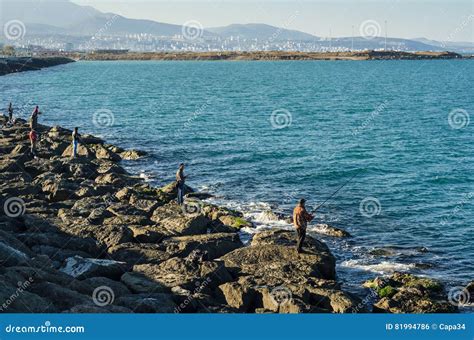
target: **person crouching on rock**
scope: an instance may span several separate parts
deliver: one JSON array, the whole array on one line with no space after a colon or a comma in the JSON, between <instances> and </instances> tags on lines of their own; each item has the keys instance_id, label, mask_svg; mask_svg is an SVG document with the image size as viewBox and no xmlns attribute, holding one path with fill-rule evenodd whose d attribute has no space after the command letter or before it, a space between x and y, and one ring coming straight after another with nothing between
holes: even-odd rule
<instances>
[{"instance_id":1,"label":"person crouching on rock","mask_svg":"<svg viewBox=\"0 0 474 340\"><path fill-rule=\"evenodd\" d=\"M188 177L184 175L184 167L185 167L184 163L181 163L178 170L176 174L177 188L177 201L179 205L183 205L184 201L185 179Z\"/></svg>"},{"instance_id":2,"label":"person crouching on rock","mask_svg":"<svg viewBox=\"0 0 474 340\"><path fill-rule=\"evenodd\" d=\"M31 147L30 152L33 157L36 158L36 145L38 137L36 131L33 129L32 129L29 134L30 143Z\"/></svg>"},{"instance_id":3,"label":"person crouching on rock","mask_svg":"<svg viewBox=\"0 0 474 340\"><path fill-rule=\"evenodd\" d=\"M78 145L80 138L78 131L78 127L75 127L72 133L72 152L71 156L72 158L76 158Z\"/></svg>"},{"instance_id":4,"label":"person crouching on rock","mask_svg":"<svg viewBox=\"0 0 474 340\"><path fill-rule=\"evenodd\" d=\"M303 250L303 243L305 239L306 235L307 224L314 219L314 216L308 213L305 207L306 199L301 199L297 205L294 209L293 216L293 222L296 229L297 235L297 252L302 254Z\"/></svg>"}]
</instances>

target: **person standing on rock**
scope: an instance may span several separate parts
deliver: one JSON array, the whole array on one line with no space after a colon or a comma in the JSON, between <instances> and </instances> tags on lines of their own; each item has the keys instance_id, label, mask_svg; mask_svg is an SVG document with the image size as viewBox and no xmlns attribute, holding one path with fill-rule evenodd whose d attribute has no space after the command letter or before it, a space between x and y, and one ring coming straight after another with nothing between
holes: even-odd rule
<instances>
[{"instance_id":1,"label":"person standing on rock","mask_svg":"<svg viewBox=\"0 0 474 340\"><path fill-rule=\"evenodd\" d=\"M38 121L38 115L42 114L41 113L39 110L39 106L35 106L35 108L32 113L30 119L30 127L32 130L36 130L37 129Z\"/></svg>"},{"instance_id":2,"label":"person standing on rock","mask_svg":"<svg viewBox=\"0 0 474 340\"><path fill-rule=\"evenodd\" d=\"M305 239L306 235L307 224L314 219L314 216L307 212L305 205L306 200L302 198L294 209L293 216L293 222L296 229L297 235L297 252L302 254L303 250L303 243Z\"/></svg>"},{"instance_id":3,"label":"person standing on rock","mask_svg":"<svg viewBox=\"0 0 474 340\"><path fill-rule=\"evenodd\" d=\"M72 133L72 158L76 158L77 154L78 142L79 144L80 137L78 133L78 127L75 127Z\"/></svg>"},{"instance_id":4,"label":"person standing on rock","mask_svg":"<svg viewBox=\"0 0 474 340\"><path fill-rule=\"evenodd\" d=\"M36 156L36 145L38 137L36 131L33 129L32 129L29 134L29 136L31 147L31 154L34 158L38 158Z\"/></svg>"},{"instance_id":5,"label":"person standing on rock","mask_svg":"<svg viewBox=\"0 0 474 340\"><path fill-rule=\"evenodd\" d=\"M10 102L7 110L9 119L8 120L7 124L9 124L13 125L13 109L12 102Z\"/></svg>"},{"instance_id":6,"label":"person standing on rock","mask_svg":"<svg viewBox=\"0 0 474 340\"><path fill-rule=\"evenodd\" d=\"M184 175L184 167L185 167L184 163L181 163L178 170L176 174L177 188L178 191L177 196L177 200L179 205L182 205L184 202L184 200L185 180L187 176Z\"/></svg>"}]
</instances>

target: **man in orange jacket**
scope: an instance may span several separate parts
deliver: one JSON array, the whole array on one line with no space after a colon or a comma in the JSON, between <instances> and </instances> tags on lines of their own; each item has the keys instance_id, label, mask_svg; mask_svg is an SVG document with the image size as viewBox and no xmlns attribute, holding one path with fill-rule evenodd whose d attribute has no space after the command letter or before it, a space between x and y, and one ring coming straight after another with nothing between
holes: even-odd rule
<instances>
[{"instance_id":1,"label":"man in orange jacket","mask_svg":"<svg viewBox=\"0 0 474 340\"><path fill-rule=\"evenodd\" d=\"M306 199L301 199L298 204L294 209L293 216L293 222L297 232L297 250L299 254L303 252L302 246L306 236L306 232L307 224L314 219L314 216L308 213L305 207Z\"/></svg>"}]
</instances>

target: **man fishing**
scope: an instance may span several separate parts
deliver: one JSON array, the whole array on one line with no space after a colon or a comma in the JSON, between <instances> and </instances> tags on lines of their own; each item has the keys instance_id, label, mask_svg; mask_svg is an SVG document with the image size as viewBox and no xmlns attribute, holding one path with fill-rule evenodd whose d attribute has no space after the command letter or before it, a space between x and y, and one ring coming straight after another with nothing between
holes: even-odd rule
<instances>
[{"instance_id":1,"label":"man fishing","mask_svg":"<svg viewBox=\"0 0 474 340\"><path fill-rule=\"evenodd\" d=\"M78 145L80 138L78 131L78 127L75 127L72 133L72 158L76 158Z\"/></svg>"},{"instance_id":2,"label":"man fishing","mask_svg":"<svg viewBox=\"0 0 474 340\"><path fill-rule=\"evenodd\" d=\"M13 125L14 121L13 123L13 109L12 102L10 102L7 110L9 119L8 120L7 124Z\"/></svg>"},{"instance_id":3,"label":"man fishing","mask_svg":"<svg viewBox=\"0 0 474 340\"><path fill-rule=\"evenodd\" d=\"M35 108L32 113L30 119L30 127L32 130L36 130L37 129L38 121L38 115L42 114L39 110L39 106L35 106Z\"/></svg>"},{"instance_id":4,"label":"man fishing","mask_svg":"<svg viewBox=\"0 0 474 340\"><path fill-rule=\"evenodd\" d=\"M349 180L342 185L323 202L314 209L309 214L307 211L305 205L306 199L301 199L295 208L293 214L293 222L297 232L297 250L299 254L303 252L302 246L306 236L306 231L308 223L314 219L314 214L325 204L330 200L343 188L353 180L361 173L363 169L356 172Z\"/></svg>"},{"instance_id":5,"label":"man fishing","mask_svg":"<svg viewBox=\"0 0 474 340\"><path fill-rule=\"evenodd\" d=\"M184 167L185 167L184 163L181 163L178 170L176 174L177 187L178 191L177 198L178 204L181 205L184 203L185 178L188 177L184 175Z\"/></svg>"},{"instance_id":6,"label":"man fishing","mask_svg":"<svg viewBox=\"0 0 474 340\"><path fill-rule=\"evenodd\" d=\"M294 209L293 214L293 222L296 229L297 235L297 252L302 254L303 250L303 243L305 239L306 235L306 231L308 223L314 219L313 215L307 212L305 205L306 200L301 198L297 205Z\"/></svg>"}]
</instances>

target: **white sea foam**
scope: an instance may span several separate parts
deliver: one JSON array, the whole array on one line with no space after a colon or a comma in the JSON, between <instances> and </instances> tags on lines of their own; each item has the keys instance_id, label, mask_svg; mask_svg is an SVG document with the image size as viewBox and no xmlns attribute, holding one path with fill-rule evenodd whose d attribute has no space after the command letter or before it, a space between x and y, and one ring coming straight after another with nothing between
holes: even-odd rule
<instances>
[{"instance_id":1,"label":"white sea foam","mask_svg":"<svg viewBox=\"0 0 474 340\"><path fill-rule=\"evenodd\" d=\"M415 264L406 264L386 261L378 262L380 263L370 264L363 261L365 260L357 260L353 259L351 260L347 260L341 263L340 266L341 267L356 269L373 272L380 274L390 274L397 271L405 272L415 268Z\"/></svg>"}]
</instances>

